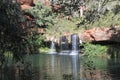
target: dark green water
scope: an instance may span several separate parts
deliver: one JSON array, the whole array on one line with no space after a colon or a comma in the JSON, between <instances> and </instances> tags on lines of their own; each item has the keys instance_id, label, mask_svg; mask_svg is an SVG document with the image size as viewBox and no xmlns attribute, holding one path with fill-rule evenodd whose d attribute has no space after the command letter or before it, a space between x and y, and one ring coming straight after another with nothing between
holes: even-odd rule
<instances>
[{"instance_id":1,"label":"dark green water","mask_svg":"<svg viewBox=\"0 0 120 80\"><path fill-rule=\"evenodd\" d=\"M119 78L120 72L120 59L116 58L115 59L97 58L99 57L93 58L81 57L77 55L78 56L66 55L60 55L42 54L36 54L32 55L29 55L25 56L24 60L21 62L19 62L11 66L7 66L3 68L1 66L0 75L0 80L120 80L120 76Z\"/></svg>"}]
</instances>

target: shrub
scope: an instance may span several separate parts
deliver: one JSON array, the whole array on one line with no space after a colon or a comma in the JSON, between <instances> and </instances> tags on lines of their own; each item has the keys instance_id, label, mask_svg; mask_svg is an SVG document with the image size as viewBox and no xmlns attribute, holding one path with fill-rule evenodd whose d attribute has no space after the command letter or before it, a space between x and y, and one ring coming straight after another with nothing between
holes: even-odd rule
<instances>
[{"instance_id":1,"label":"shrub","mask_svg":"<svg viewBox=\"0 0 120 80\"><path fill-rule=\"evenodd\" d=\"M107 48L108 50L107 46L104 46L97 44L86 43L85 45L84 43L84 49L83 50L85 55L87 55L89 57L100 56L104 56L107 52Z\"/></svg>"},{"instance_id":2,"label":"shrub","mask_svg":"<svg viewBox=\"0 0 120 80\"><path fill-rule=\"evenodd\" d=\"M29 9L25 10L25 13L28 13L34 16L35 19L37 24L41 27L41 26L45 27L49 27L49 26L53 25L53 20L55 16L55 13L54 15L50 6L46 6L41 3L42 2L37 2L35 6Z\"/></svg>"}]
</instances>

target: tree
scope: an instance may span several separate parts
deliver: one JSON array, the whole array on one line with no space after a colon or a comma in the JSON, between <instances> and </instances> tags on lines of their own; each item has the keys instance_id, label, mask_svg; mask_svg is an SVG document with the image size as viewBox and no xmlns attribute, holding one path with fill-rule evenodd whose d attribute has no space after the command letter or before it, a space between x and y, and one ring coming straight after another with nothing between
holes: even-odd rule
<instances>
[{"instance_id":1,"label":"tree","mask_svg":"<svg viewBox=\"0 0 120 80\"><path fill-rule=\"evenodd\" d=\"M26 31L26 29L22 27L22 25L26 20L25 15L24 17L23 11L22 11L19 3L15 2L16 3L10 2L6 2L8 1L1 0L0 3L0 16L3 16L1 17L0 18L0 54L2 58L0 58L1 60L0 59L1 63L5 57L5 53L7 52L11 52L16 60L20 60L23 54L29 53L37 47L31 47L35 44L32 43L31 45L31 41L34 39L31 40L31 35L33 38L33 34L30 33L32 33L31 29L28 33L28 31Z\"/></svg>"},{"instance_id":2,"label":"tree","mask_svg":"<svg viewBox=\"0 0 120 80\"><path fill-rule=\"evenodd\" d=\"M27 13L33 16L35 20L37 25L35 26L40 27L48 27L53 25L54 20L53 20L55 17L55 15L54 15L50 6L46 6L41 3L42 2L37 2L35 6L33 8L26 10L25 9L25 13Z\"/></svg>"},{"instance_id":3,"label":"tree","mask_svg":"<svg viewBox=\"0 0 120 80\"><path fill-rule=\"evenodd\" d=\"M61 7L59 11L60 13L64 13L65 17L66 15L70 15L74 17L76 15L76 11L77 13L79 9L79 6L83 4L84 1L82 0L52 0L51 3L52 4L60 5Z\"/></svg>"},{"instance_id":4,"label":"tree","mask_svg":"<svg viewBox=\"0 0 120 80\"><path fill-rule=\"evenodd\" d=\"M118 8L120 5L118 0L97 0L95 1L91 0L88 2L86 2L86 11L84 13L84 20L83 18L80 22L80 26L83 26L81 25L89 27L92 26L98 26L96 27L105 26L118 25L119 20L117 16L119 16L119 10Z\"/></svg>"}]
</instances>

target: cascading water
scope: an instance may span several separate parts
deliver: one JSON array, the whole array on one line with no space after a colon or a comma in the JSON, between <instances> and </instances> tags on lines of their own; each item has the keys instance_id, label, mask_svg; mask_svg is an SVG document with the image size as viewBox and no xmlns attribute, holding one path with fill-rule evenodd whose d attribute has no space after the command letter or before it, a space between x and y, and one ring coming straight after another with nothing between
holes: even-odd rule
<instances>
[{"instance_id":1,"label":"cascading water","mask_svg":"<svg viewBox=\"0 0 120 80\"><path fill-rule=\"evenodd\" d=\"M52 39L51 42L50 50L49 54L55 54L56 53L56 49L54 39Z\"/></svg>"},{"instance_id":2,"label":"cascading water","mask_svg":"<svg viewBox=\"0 0 120 80\"><path fill-rule=\"evenodd\" d=\"M74 55L78 54L79 50L79 36L76 34L72 34L71 37L71 47L72 47L70 55Z\"/></svg>"},{"instance_id":3,"label":"cascading water","mask_svg":"<svg viewBox=\"0 0 120 80\"><path fill-rule=\"evenodd\" d=\"M55 53L56 51L55 44L52 40L51 42L50 53Z\"/></svg>"},{"instance_id":4,"label":"cascading water","mask_svg":"<svg viewBox=\"0 0 120 80\"><path fill-rule=\"evenodd\" d=\"M71 49L69 46L68 40L66 36L64 36L60 37L60 51L61 49L60 54L65 55L77 55L79 52L79 38L78 34L72 34L71 37Z\"/></svg>"}]
</instances>

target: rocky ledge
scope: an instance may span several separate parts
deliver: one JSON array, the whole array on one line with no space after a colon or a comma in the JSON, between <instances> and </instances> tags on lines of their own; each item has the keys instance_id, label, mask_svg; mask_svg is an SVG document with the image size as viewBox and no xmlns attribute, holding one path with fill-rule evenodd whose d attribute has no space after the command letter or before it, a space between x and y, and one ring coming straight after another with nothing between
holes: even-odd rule
<instances>
[{"instance_id":1,"label":"rocky ledge","mask_svg":"<svg viewBox=\"0 0 120 80\"><path fill-rule=\"evenodd\" d=\"M103 28L95 28L87 30L86 30L82 33L80 37L83 42L88 42L86 41L91 42L96 42L103 41L116 42L120 42L120 26L115 27Z\"/></svg>"}]
</instances>

